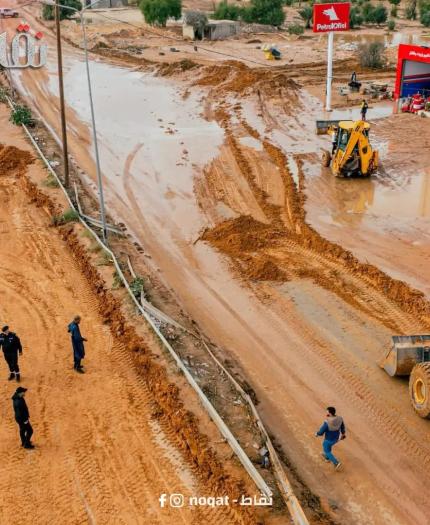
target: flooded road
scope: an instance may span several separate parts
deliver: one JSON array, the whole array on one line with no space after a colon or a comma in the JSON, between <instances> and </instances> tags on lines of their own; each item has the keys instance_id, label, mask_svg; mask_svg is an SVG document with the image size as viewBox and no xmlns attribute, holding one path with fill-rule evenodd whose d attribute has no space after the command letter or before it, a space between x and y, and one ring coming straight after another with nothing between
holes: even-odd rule
<instances>
[{"instance_id":1,"label":"flooded road","mask_svg":"<svg viewBox=\"0 0 430 525\"><path fill-rule=\"evenodd\" d=\"M411 412L406 383L390 379L375 365L392 332L368 310L357 308L322 285L307 279L278 282L243 282L231 268L230 261L204 242L196 242L212 216L232 217L251 215L263 222L269 222L246 175L253 169L276 205L284 207L286 199L280 170L267 159L261 141L242 132L239 139L242 158L252 159L242 169L233 148L225 142L225 129L203 118L202 91L194 89L185 97L185 86L168 78L158 77L91 59L101 161L109 213L123 222L151 257L150 262L180 303L207 335L239 363L245 377L256 390L263 416L312 490L332 503L340 523L392 525L426 522L426 504L416 498L430 454L429 426ZM316 137L314 120L321 114L321 104L303 92L309 110L286 116L268 104L262 118L250 102L243 101L243 113L249 124L285 151L294 180L300 185L301 168L305 173L306 209L310 223L330 238L336 238L363 257L403 275L412 283L424 284L430 268L424 257L417 268L416 255L428 249L418 228L425 228L427 216L415 212L401 224L405 241L399 241L399 233L393 226L394 204L385 206L384 190L398 197L408 191L408 185L395 186L395 174L363 181L337 181L319 167L319 152L326 146L328 137ZM95 176L83 63L80 52L65 45L65 80L71 152L92 180ZM59 128L55 57L50 51L48 69L14 74L22 92L27 94L50 127L58 133ZM339 447L346 469L337 476L320 461L320 443L313 438L329 403L337 405L348 424L348 440ZM390 148L383 122L390 117L381 119L380 145L386 159ZM408 176L412 181L417 164L403 152L398 161L411 160ZM381 222L375 221L371 207L377 201ZM399 314L401 326L415 326ZM307 255L298 250L293 256L306 260ZM411 237L424 243L420 245L406 242ZM377 301L366 288L367 300ZM200 182L201 195L196 199L195 191Z\"/></svg>"},{"instance_id":2,"label":"flooded road","mask_svg":"<svg viewBox=\"0 0 430 525\"><path fill-rule=\"evenodd\" d=\"M379 151L380 165L379 172L368 179L336 179L329 169L322 168L320 160L323 149L331 149L330 135L316 135L316 120L356 119L359 115L359 108L336 110L326 114L322 109L320 101L303 91L299 97L306 111L299 111L294 115L285 115L277 105L266 104L262 120L256 116L260 110L253 102L243 103L246 118L260 134L267 136L288 155L290 169L292 165L291 156L300 160L305 177L303 189L306 195L305 206L309 223L327 238L336 242L349 249L363 260L374 264L394 277L407 282L430 296L430 165L428 153L430 146L430 121L409 114L395 115L392 102L372 103L368 113L371 124L370 138L373 147ZM393 135L393 125L397 130ZM293 176L297 169L293 167Z\"/></svg>"}]
</instances>

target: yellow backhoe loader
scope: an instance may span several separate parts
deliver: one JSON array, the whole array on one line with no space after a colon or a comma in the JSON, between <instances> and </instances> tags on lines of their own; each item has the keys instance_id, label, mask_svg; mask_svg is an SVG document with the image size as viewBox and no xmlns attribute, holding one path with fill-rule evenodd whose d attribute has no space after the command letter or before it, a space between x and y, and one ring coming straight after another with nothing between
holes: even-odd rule
<instances>
[{"instance_id":1,"label":"yellow backhoe loader","mask_svg":"<svg viewBox=\"0 0 430 525\"><path fill-rule=\"evenodd\" d=\"M326 151L323 152L322 162L325 167L331 166L333 174L338 177L366 177L371 175L378 167L378 152L373 150L369 141L369 134L370 124L364 121L317 121L317 133L322 133L327 132L332 135L332 152Z\"/></svg>"},{"instance_id":2,"label":"yellow backhoe loader","mask_svg":"<svg viewBox=\"0 0 430 525\"><path fill-rule=\"evenodd\" d=\"M430 335L392 336L392 345L380 365L390 376L410 376L409 381L409 391L412 404L415 411L420 417L430 419Z\"/></svg>"}]
</instances>

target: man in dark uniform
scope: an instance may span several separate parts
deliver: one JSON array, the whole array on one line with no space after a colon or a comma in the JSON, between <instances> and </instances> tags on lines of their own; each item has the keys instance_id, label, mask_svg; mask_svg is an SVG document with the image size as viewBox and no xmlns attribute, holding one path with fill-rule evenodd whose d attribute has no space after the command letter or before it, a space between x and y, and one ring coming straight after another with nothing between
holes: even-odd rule
<instances>
[{"instance_id":1,"label":"man in dark uniform","mask_svg":"<svg viewBox=\"0 0 430 525\"><path fill-rule=\"evenodd\" d=\"M74 369L79 373L85 373L81 364L81 360L85 357L85 353L84 344L87 340L81 336L79 325L81 318L77 314L73 320L68 326L68 331L71 335L71 339L73 351L74 359Z\"/></svg>"},{"instance_id":2,"label":"man in dark uniform","mask_svg":"<svg viewBox=\"0 0 430 525\"><path fill-rule=\"evenodd\" d=\"M361 118L364 122L366 120L366 116L368 109L368 104L366 100L364 99L363 98L361 105Z\"/></svg>"},{"instance_id":3,"label":"man in dark uniform","mask_svg":"<svg viewBox=\"0 0 430 525\"><path fill-rule=\"evenodd\" d=\"M29 413L27 405L24 398L27 389L22 387L18 387L15 393L12 397L14 411L15 415L15 419L19 426L22 446L27 449L34 449L34 446L31 442L31 437L33 434L33 430L29 421Z\"/></svg>"},{"instance_id":4,"label":"man in dark uniform","mask_svg":"<svg viewBox=\"0 0 430 525\"><path fill-rule=\"evenodd\" d=\"M18 336L14 333L10 331L8 326L4 326L0 335L0 347L2 347L4 353L4 357L9 367L10 373L8 380L12 380L15 378L19 383L20 379L20 372L18 362L18 353L22 356L22 348L20 340Z\"/></svg>"}]
</instances>

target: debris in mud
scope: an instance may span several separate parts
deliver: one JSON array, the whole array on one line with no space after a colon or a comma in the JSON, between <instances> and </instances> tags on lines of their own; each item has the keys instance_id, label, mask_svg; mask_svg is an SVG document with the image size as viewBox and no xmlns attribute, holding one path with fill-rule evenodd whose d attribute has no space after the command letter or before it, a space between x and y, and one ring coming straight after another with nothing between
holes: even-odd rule
<instances>
[{"instance_id":1,"label":"debris in mud","mask_svg":"<svg viewBox=\"0 0 430 525\"><path fill-rule=\"evenodd\" d=\"M158 74L161 76L169 76L174 74L178 72L183 72L200 67L200 65L193 61L188 59L184 59L177 62L169 63L163 63L158 66Z\"/></svg>"},{"instance_id":2,"label":"debris in mud","mask_svg":"<svg viewBox=\"0 0 430 525\"><path fill-rule=\"evenodd\" d=\"M34 161L34 157L27 151L23 151L13 146L7 146L0 144L0 175L9 175L14 172L18 170L22 169Z\"/></svg>"}]
</instances>

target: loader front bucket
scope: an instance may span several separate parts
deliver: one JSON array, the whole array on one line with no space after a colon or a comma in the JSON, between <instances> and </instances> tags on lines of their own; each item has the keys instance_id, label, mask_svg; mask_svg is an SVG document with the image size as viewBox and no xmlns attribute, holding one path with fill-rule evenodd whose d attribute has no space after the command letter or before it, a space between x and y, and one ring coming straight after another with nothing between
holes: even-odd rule
<instances>
[{"instance_id":1,"label":"loader front bucket","mask_svg":"<svg viewBox=\"0 0 430 525\"><path fill-rule=\"evenodd\" d=\"M333 127L338 126L340 120L317 120L316 123L316 131L318 135L324 134L328 133L329 129Z\"/></svg>"},{"instance_id":2,"label":"loader front bucket","mask_svg":"<svg viewBox=\"0 0 430 525\"><path fill-rule=\"evenodd\" d=\"M381 362L381 367L391 376L409 376L415 364L430 361L430 335L413 335L409 336L392 336L392 346Z\"/></svg>"}]
</instances>

